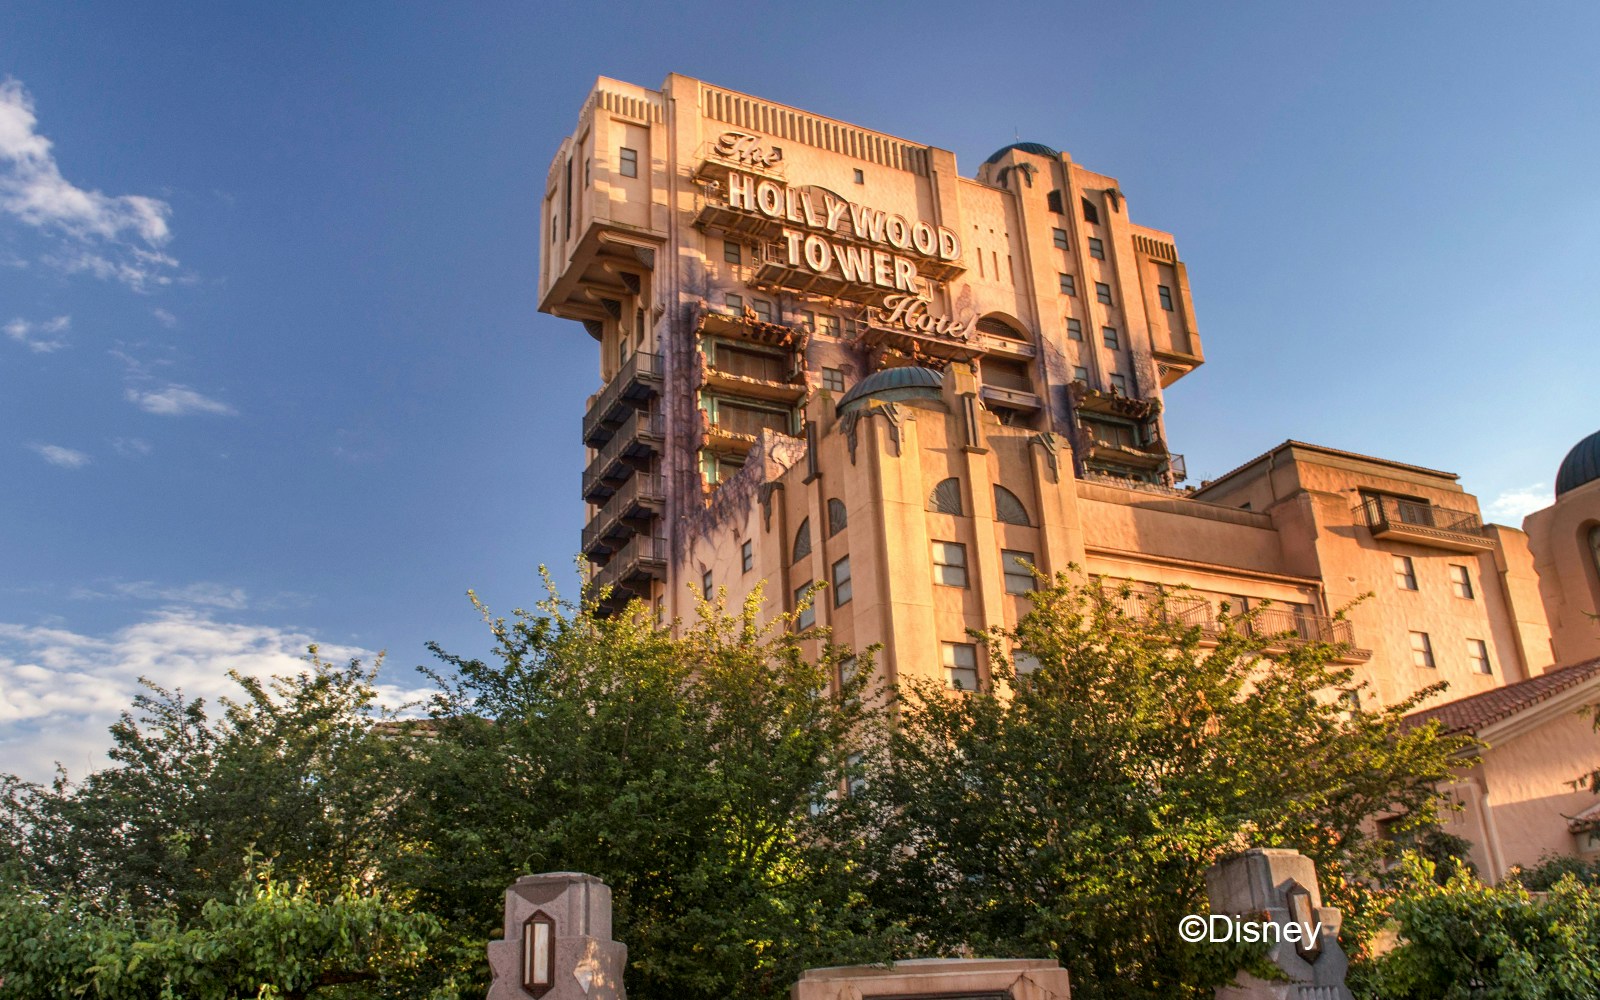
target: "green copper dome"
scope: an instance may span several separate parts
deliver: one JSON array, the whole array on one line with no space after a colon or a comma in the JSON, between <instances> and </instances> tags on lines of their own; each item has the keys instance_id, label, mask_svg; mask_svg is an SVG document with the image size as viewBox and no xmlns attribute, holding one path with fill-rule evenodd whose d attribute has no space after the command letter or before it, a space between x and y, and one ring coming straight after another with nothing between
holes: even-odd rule
<instances>
[{"instance_id":1,"label":"green copper dome","mask_svg":"<svg viewBox=\"0 0 1600 1000\"><path fill-rule=\"evenodd\" d=\"M1556 478L1555 493L1556 497L1600 478L1600 430L1578 442L1563 459Z\"/></svg>"},{"instance_id":2,"label":"green copper dome","mask_svg":"<svg viewBox=\"0 0 1600 1000\"><path fill-rule=\"evenodd\" d=\"M885 369L867 376L847 391L837 405L837 413L842 414L864 407L871 398L889 401L918 398L940 400L943 378L939 372L920 367L910 366Z\"/></svg>"}]
</instances>

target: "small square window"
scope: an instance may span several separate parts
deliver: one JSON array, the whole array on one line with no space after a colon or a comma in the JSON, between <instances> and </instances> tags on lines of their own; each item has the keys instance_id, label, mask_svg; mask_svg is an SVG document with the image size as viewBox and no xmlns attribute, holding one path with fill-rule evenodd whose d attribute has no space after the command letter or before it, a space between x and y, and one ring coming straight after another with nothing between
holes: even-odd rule
<instances>
[{"instance_id":1,"label":"small square window","mask_svg":"<svg viewBox=\"0 0 1600 1000\"><path fill-rule=\"evenodd\" d=\"M1486 642L1482 640L1470 638L1466 640L1468 654L1474 672L1487 675L1492 674L1492 668Z\"/></svg>"},{"instance_id":2,"label":"small square window","mask_svg":"<svg viewBox=\"0 0 1600 1000\"><path fill-rule=\"evenodd\" d=\"M1096 298L1099 303L1108 305L1112 304L1111 290L1108 284L1095 282L1096 294Z\"/></svg>"},{"instance_id":3,"label":"small square window","mask_svg":"<svg viewBox=\"0 0 1600 1000\"><path fill-rule=\"evenodd\" d=\"M1414 666L1430 669L1436 667L1429 634L1423 632L1409 632L1412 657Z\"/></svg>"},{"instance_id":4,"label":"small square window","mask_svg":"<svg viewBox=\"0 0 1600 1000\"><path fill-rule=\"evenodd\" d=\"M1118 332L1114 327L1102 327L1103 344L1108 348L1114 350L1118 349L1120 345Z\"/></svg>"},{"instance_id":5,"label":"small square window","mask_svg":"<svg viewBox=\"0 0 1600 1000\"><path fill-rule=\"evenodd\" d=\"M932 546L934 573L933 574L934 583L941 585L965 588L968 584L966 556L965 545L940 541L933 541Z\"/></svg>"},{"instance_id":6,"label":"small square window","mask_svg":"<svg viewBox=\"0 0 1600 1000\"><path fill-rule=\"evenodd\" d=\"M1083 338L1082 326L1079 320L1072 318L1066 318L1066 325L1068 340L1081 342Z\"/></svg>"},{"instance_id":7,"label":"small square window","mask_svg":"<svg viewBox=\"0 0 1600 1000\"><path fill-rule=\"evenodd\" d=\"M1083 384L1088 384L1088 372L1085 367L1075 366L1073 370L1073 380L1078 383Z\"/></svg>"},{"instance_id":8,"label":"small square window","mask_svg":"<svg viewBox=\"0 0 1600 1000\"><path fill-rule=\"evenodd\" d=\"M812 582L807 582L796 589L794 593L795 606L799 611L797 621L798 628L803 629L812 627L815 623L815 606L807 602L813 587Z\"/></svg>"},{"instance_id":9,"label":"small square window","mask_svg":"<svg viewBox=\"0 0 1600 1000\"><path fill-rule=\"evenodd\" d=\"M1418 587L1413 561L1409 556L1393 556L1393 572L1397 588L1401 590L1416 591Z\"/></svg>"},{"instance_id":10,"label":"small square window","mask_svg":"<svg viewBox=\"0 0 1600 1000\"><path fill-rule=\"evenodd\" d=\"M1088 239L1090 256L1095 259L1104 260L1105 258L1103 243L1100 239L1092 237Z\"/></svg>"},{"instance_id":11,"label":"small square window","mask_svg":"<svg viewBox=\"0 0 1600 1000\"><path fill-rule=\"evenodd\" d=\"M701 588L703 596L708 599L711 597L713 586L713 575L711 570L707 569L702 574Z\"/></svg>"},{"instance_id":12,"label":"small square window","mask_svg":"<svg viewBox=\"0 0 1600 1000\"><path fill-rule=\"evenodd\" d=\"M846 556L833 564L832 571L833 596L834 606L839 607L849 603L852 597L850 557Z\"/></svg>"},{"instance_id":13,"label":"small square window","mask_svg":"<svg viewBox=\"0 0 1600 1000\"><path fill-rule=\"evenodd\" d=\"M815 328L819 334L832 337L840 337L840 326L839 317L832 315L820 315L816 321L820 324Z\"/></svg>"},{"instance_id":14,"label":"small square window","mask_svg":"<svg viewBox=\"0 0 1600 1000\"><path fill-rule=\"evenodd\" d=\"M1032 567L1035 555L1026 552L1007 550L1002 550L1002 565L1006 592L1010 594L1025 594L1035 591L1036 579Z\"/></svg>"},{"instance_id":15,"label":"small square window","mask_svg":"<svg viewBox=\"0 0 1600 1000\"><path fill-rule=\"evenodd\" d=\"M1064 214L1064 206L1062 192L1058 189L1047 192L1047 209L1051 212L1057 214Z\"/></svg>"},{"instance_id":16,"label":"small square window","mask_svg":"<svg viewBox=\"0 0 1600 1000\"><path fill-rule=\"evenodd\" d=\"M621 177L638 177L638 154L636 150L624 147L620 149L619 170Z\"/></svg>"},{"instance_id":17,"label":"small square window","mask_svg":"<svg viewBox=\"0 0 1600 1000\"><path fill-rule=\"evenodd\" d=\"M762 299L753 299L751 303L752 310L760 321L768 323L773 322L773 307L770 301Z\"/></svg>"},{"instance_id":18,"label":"small square window","mask_svg":"<svg viewBox=\"0 0 1600 1000\"><path fill-rule=\"evenodd\" d=\"M857 167L853 172L854 183L859 184L864 184L864 171Z\"/></svg>"},{"instance_id":19,"label":"small square window","mask_svg":"<svg viewBox=\"0 0 1600 1000\"><path fill-rule=\"evenodd\" d=\"M1058 228L1052 228L1053 243L1055 247L1064 250L1070 250L1070 246L1068 234L1065 230Z\"/></svg>"},{"instance_id":20,"label":"small square window","mask_svg":"<svg viewBox=\"0 0 1600 1000\"><path fill-rule=\"evenodd\" d=\"M799 315L804 326L813 331L817 330L817 315L814 311L808 310L802 310Z\"/></svg>"},{"instance_id":21,"label":"small square window","mask_svg":"<svg viewBox=\"0 0 1600 1000\"><path fill-rule=\"evenodd\" d=\"M1098 210L1096 206L1086 198L1081 198L1080 201L1084 221L1091 224L1099 224L1100 220Z\"/></svg>"},{"instance_id":22,"label":"small square window","mask_svg":"<svg viewBox=\"0 0 1600 1000\"><path fill-rule=\"evenodd\" d=\"M1075 278L1072 274L1059 274L1059 289L1062 295L1076 296Z\"/></svg>"},{"instance_id":23,"label":"small square window","mask_svg":"<svg viewBox=\"0 0 1600 1000\"><path fill-rule=\"evenodd\" d=\"M841 393L844 389L844 377L841 369L825 367L822 370L822 377L823 387L831 393Z\"/></svg>"},{"instance_id":24,"label":"small square window","mask_svg":"<svg viewBox=\"0 0 1600 1000\"><path fill-rule=\"evenodd\" d=\"M735 264L741 264L743 260L742 248L739 243L731 241L724 241L723 246L723 258L725 262Z\"/></svg>"},{"instance_id":25,"label":"small square window","mask_svg":"<svg viewBox=\"0 0 1600 1000\"><path fill-rule=\"evenodd\" d=\"M741 546L741 562L742 572L750 572L753 568L753 542L747 539Z\"/></svg>"},{"instance_id":26,"label":"small square window","mask_svg":"<svg viewBox=\"0 0 1600 1000\"><path fill-rule=\"evenodd\" d=\"M727 310L737 315L742 315L745 304L742 296L734 293L726 293L724 299Z\"/></svg>"},{"instance_id":27,"label":"small square window","mask_svg":"<svg viewBox=\"0 0 1600 1000\"><path fill-rule=\"evenodd\" d=\"M1112 373L1109 378L1110 384L1114 393L1123 396L1127 396L1126 380L1125 376L1119 373Z\"/></svg>"},{"instance_id":28,"label":"small square window","mask_svg":"<svg viewBox=\"0 0 1600 1000\"><path fill-rule=\"evenodd\" d=\"M1166 311L1173 311L1174 309L1172 293L1170 288L1165 285L1158 285L1158 295L1161 307Z\"/></svg>"},{"instance_id":29,"label":"small square window","mask_svg":"<svg viewBox=\"0 0 1600 1000\"><path fill-rule=\"evenodd\" d=\"M1452 587L1452 591L1456 597L1467 599L1474 599L1475 594L1468 568L1463 565L1450 565L1449 569Z\"/></svg>"},{"instance_id":30,"label":"small square window","mask_svg":"<svg viewBox=\"0 0 1600 1000\"><path fill-rule=\"evenodd\" d=\"M1041 664L1037 657L1031 654L1018 649L1013 651L1013 664L1016 675L1019 679L1035 673L1041 668Z\"/></svg>"},{"instance_id":31,"label":"small square window","mask_svg":"<svg viewBox=\"0 0 1600 1000\"><path fill-rule=\"evenodd\" d=\"M947 682L950 687L960 690L975 691L978 686L977 657L975 644L966 643L947 643L942 643L942 661L946 671Z\"/></svg>"}]
</instances>

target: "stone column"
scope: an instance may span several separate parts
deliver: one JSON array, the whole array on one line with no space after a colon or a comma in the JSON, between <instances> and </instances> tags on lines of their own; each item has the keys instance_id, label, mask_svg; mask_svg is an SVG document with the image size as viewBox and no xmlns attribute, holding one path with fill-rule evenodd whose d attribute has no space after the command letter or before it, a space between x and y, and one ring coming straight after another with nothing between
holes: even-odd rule
<instances>
[{"instance_id":1,"label":"stone column","mask_svg":"<svg viewBox=\"0 0 1600 1000\"><path fill-rule=\"evenodd\" d=\"M580 873L549 873L521 877L506 891L504 940L490 941L487 948L493 979L487 1000L626 1000L623 976L627 953L626 946L611 939L611 890L599 879ZM534 950L549 947L548 966L534 961ZM541 981L530 988L524 986L525 978Z\"/></svg>"},{"instance_id":2,"label":"stone column","mask_svg":"<svg viewBox=\"0 0 1600 1000\"><path fill-rule=\"evenodd\" d=\"M1211 912L1257 924L1274 924L1284 927L1307 920L1316 933L1306 941L1306 934L1272 934L1268 958L1283 971L1288 981L1269 982L1241 972L1233 985L1216 989L1217 1000L1353 1000L1345 982L1348 961L1336 938L1343 918L1337 908L1323 907L1313 862L1296 851L1280 849L1252 849L1212 866L1205 875Z\"/></svg>"}]
</instances>

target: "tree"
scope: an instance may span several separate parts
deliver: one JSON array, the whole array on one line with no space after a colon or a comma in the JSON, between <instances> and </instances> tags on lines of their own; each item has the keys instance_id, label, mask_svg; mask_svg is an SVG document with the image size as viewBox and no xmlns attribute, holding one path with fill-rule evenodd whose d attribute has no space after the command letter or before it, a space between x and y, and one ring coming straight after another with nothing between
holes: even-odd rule
<instances>
[{"instance_id":1,"label":"tree","mask_svg":"<svg viewBox=\"0 0 1600 1000\"><path fill-rule=\"evenodd\" d=\"M1354 891L1374 869L1381 849L1363 830L1369 816L1397 812L1424 826L1437 814L1436 783L1450 776L1453 758L1469 744L1430 728L1405 732L1400 719L1416 700L1370 712L1355 707L1339 695L1354 689L1351 670L1336 663L1337 648L1287 635L1261 635L1254 614L1224 614L1214 635L1185 624L1164 599L1131 614L1129 594L1073 585L1064 575L1033 594L1033 605L1014 628L987 635L995 685L961 694L932 683L914 683L901 692L894 734L869 769L872 778L845 810L875 904L901 913L922 947L942 953L1058 957L1073 974L1075 998L1210 996L1210 986L1231 978L1241 956L1177 940L1179 917L1205 910L1204 869L1229 853L1250 846L1296 847L1317 861L1331 903L1361 909ZM1039 668L1020 678L1011 664L1013 648L1032 655Z\"/></svg>"},{"instance_id":2,"label":"tree","mask_svg":"<svg viewBox=\"0 0 1600 1000\"><path fill-rule=\"evenodd\" d=\"M517 875L550 870L581 870L605 880L613 890L616 927L629 948L628 989L635 997L781 997L806 966L885 958L890 954L849 859L823 837L822 802L839 788L848 763L874 728L874 714L859 694L869 669L832 696L829 681L849 659L820 629L797 635L787 622L761 626L758 594L735 614L705 603L696 622L663 629L637 603L615 618L597 618L592 603L573 608L552 596L536 613L516 611L510 620L485 615L496 643L489 661L439 654L449 667L428 721L406 737L408 796L399 812L408 849L385 869L397 881L417 888L419 904L447 920L480 968L484 941L498 929L503 891ZM802 651L813 641L820 654L809 659Z\"/></svg>"}]
</instances>

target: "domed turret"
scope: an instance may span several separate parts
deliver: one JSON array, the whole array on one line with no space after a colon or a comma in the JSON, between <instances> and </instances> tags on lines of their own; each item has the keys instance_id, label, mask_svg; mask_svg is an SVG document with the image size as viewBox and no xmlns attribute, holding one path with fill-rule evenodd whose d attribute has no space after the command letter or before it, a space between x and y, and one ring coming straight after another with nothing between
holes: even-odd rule
<instances>
[{"instance_id":1,"label":"domed turret","mask_svg":"<svg viewBox=\"0 0 1600 1000\"><path fill-rule=\"evenodd\" d=\"M1004 147L988 157L985 163L990 164L998 162L1007 152L1014 150L1056 159L1060 156L1058 151L1048 146L1039 143L1029 142L1017 142Z\"/></svg>"},{"instance_id":2,"label":"domed turret","mask_svg":"<svg viewBox=\"0 0 1600 1000\"><path fill-rule=\"evenodd\" d=\"M846 392L837 405L837 412L841 415L864 407L873 399L892 401L911 399L942 399L943 376L937 371L921 367L908 366L885 369L867 376Z\"/></svg>"},{"instance_id":3,"label":"domed turret","mask_svg":"<svg viewBox=\"0 0 1600 1000\"><path fill-rule=\"evenodd\" d=\"M1555 493L1558 498L1563 494L1600 478L1600 430L1578 442L1563 459L1556 477Z\"/></svg>"}]
</instances>

